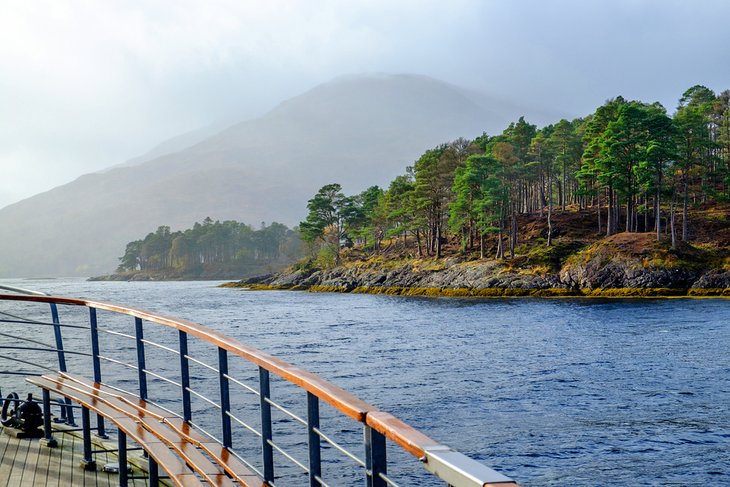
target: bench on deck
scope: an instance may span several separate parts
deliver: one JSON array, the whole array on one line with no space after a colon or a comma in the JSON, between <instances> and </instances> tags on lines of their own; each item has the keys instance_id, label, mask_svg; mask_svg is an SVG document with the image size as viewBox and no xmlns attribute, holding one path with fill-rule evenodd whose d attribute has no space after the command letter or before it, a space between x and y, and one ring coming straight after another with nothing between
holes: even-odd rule
<instances>
[{"instance_id":1,"label":"bench on deck","mask_svg":"<svg viewBox=\"0 0 730 487\"><path fill-rule=\"evenodd\" d=\"M94 465L91 448L89 410L111 421L119 430L118 449L120 466L126 465L126 436L130 438L148 453L149 461L149 477L151 486L158 482L158 468L162 469L174 484L181 487L210 485L224 487L244 486L251 487L265 485L262 479L254 473L219 443L201 434L180 418L133 395L120 392L109 387L65 373L54 376L47 375L25 379L43 390L44 426L46 440L52 440L50 417L50 391L65 397L82 406L82 427L84 439L84 464ZM120 485L126 485L128 478L126 469L120 467Z\"/></svg>"}]
</instances>

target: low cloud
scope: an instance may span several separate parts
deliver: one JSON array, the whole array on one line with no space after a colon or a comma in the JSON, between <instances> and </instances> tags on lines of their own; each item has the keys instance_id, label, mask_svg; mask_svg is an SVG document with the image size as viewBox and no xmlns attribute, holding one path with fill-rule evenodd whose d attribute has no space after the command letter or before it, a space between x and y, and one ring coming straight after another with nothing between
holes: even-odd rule
<instances>
[{"instance_id":1,"label":"low cloud","mask_svg":"<svg viewBox=\"0 0 730 487\"><path fill-rule=\"evenodd\" d=\"M258 115L285 99L333 77L348 73L379 72L423 74L537 107L583 116L609 97L619 95L664 103L671 111L683 90L698 82L716 90L727 88L730 71L725 52L730 42L730 32L724 24L730 15L730 3L722 0L694 2L672 0L539 1L462 0L449 2L428 0L348 2L330 0L258 2L225 0L165 2L161 1L113 2L5 0L0 23L0 154L5 188L0 196L0 206L142 153L163 139L222 119L235 120Z\"/></svg>"}]
</instances>

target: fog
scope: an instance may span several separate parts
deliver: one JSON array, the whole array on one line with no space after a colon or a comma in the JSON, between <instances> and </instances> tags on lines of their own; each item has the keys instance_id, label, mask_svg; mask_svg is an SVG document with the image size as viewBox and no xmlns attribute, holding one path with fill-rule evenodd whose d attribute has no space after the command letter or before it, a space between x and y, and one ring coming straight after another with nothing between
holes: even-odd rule
<instances>
[{"instance_id":1,"label":"fog","mask_svg":"<svg viewBox=\"0 0 730 487\"><path fill-rule=\"evenodd\" d=\"M448 2L426 0L347 2L317 0L299 1L181 1L109 2L4 0L0 22L0 208L43 191L142 154L165 139L215 123L220 125L261 115L281 101L344 73L412 73L426 75L525 106L525 114L550 112L565 116L583 116L614 95L663 103L671 112L684 89L699 83L718 91L730 87L730 63L728 59L730 3L724 0L672 1L538 1L456 0Z\"/></svg>"}]
</instances>

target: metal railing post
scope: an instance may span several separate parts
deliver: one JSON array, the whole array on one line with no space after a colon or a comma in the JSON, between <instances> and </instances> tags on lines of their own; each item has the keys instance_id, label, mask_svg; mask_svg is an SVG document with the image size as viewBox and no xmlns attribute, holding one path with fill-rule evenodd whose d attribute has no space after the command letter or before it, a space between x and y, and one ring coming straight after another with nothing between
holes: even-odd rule
<instances>
[{"instance_id":1,"label":"metal railing post","mask_svg":"<svg viewBox=\"0 0 730 487\"><path fill-rule=\"evenodd\" d=\"M99 341L97 317L97 309L90 307L89 309L90 319L89 321L90 325L91 343L92 351L93 379L95 383L100 384L102 380L101 375L101 367ZM104 422L103 416L97 414L97 435L101 437L106 437Z\"/></svg>"},{"instance_id":2,"label":"metal railing post","mask_svg":"<svg viewBox=\"0 0 730 487\"><path fill-rule=\"evenodd\" d=\"M222 434L223 446L227 448L232 448L232 437L230 411L230 395L228 377L228 361L227 350L218 346L219 376L220 398Z\"/></svg>"},{"instance_id":3,"label":"metal railing post","mask_svg":"<svg viewBox=\"0 0 730 487\"><path fill-rule=\"evenodd\" d=\"M50 392L46 389L42 389L43 424L44 436L42 443L48 447L57 447L57 441L53 437L52 433L50 399Z\"/></svg>"},{"instance_id":4,"label":"metal railing post","mask_svg":"<svg viewBox=\"0 0 730 487\"><path fill-rule=\"evenodd\" d=\"M90 410L82 405L82 426L83 448L83 457L81 463L81 467L85 470L95 470L97 467L92 455L92 448L90 428Z\"/></svg>"},{"instance_id":5,"label":"metal railing post","mask_svg":"<svg viewBox=\"0 0 730 487\"><path fill-rule=\"evenodd\" d=\"M318 479L321 479L321 462L320 437L315 430L319 430L319 399L311 393L307 391L307 421L308 439L309 461L309 481L310 487L316 487L321 485Z\"/></svg>"},{"instance_id":6,"label":"metal railing post","mask_svg":"<svg viewBox=\"0 0 730 487\"><path fill-rule=\"evenodd\" d=\"M143 326L142 318L135 317L135 332L137 356L138 379L139 385L139 392L140 398L146 401L148 397L145 354Z\"/></svg>"},{"instance_id":7,"label":"metal railing post","mask_svg":"<svg viewBox=\"0 0 730 487\"><path fill-rule=\"evenodd\" d=\"M67 368L64 351L61 326L57 307L55 303L51 303L50 305L55 339L58 356L59 368L59 372L67 372Z\"/></svg>"},{"instance_id":8,"label":"metal railing post","mask_svg":"<svg viewBox=\"0 0 730 487\"><path fill-rule=\"evenodd\" d=\"M59 371L64 373L68 357L73 371L82 370L83 377L63 376L36 381L29 378L30 382L41 387L43 395L43 443L50 445L53 440L51 422L50 406L51 400L61 405L61 421L71 416L71 400L51 399L51 390L60 395L69 394L81 407L83 450L82 468L95 470L95 455L115 450L92 450L92 428L104 435L104 417L97 413L96 429L91 427L91 411L100 410L117 423L117 411L121 411L106 394L106 386L114 389L113 365L106 372L107 380L112 379L108 386L102 383L101 360L132 369L134 360L125 355L126 361L101 353L100 344L105 346L105 352L131 351L129 347L117 348L117 342L101 340L99 334L104 333L135 341L139 384L139 398L147 400L149 385L147 375L182 389L183 419L186 423L183 433L170 421L171 437L162 432L154 434L163 441L177 443L176 432L180 434L181 445L198 445L198 440L186 431L198 429L224 449L220 458L212 453L205 463L189 463L190 469L207 477L208 460L228 471L237 464L234 455L255 474L258 484L274 485L276 467L282 477L291 475L286 465L275 467L274 450L307 473L310 486L326 485L322 477L322 441L326 442L325 453L331 447L343 454L365 471L367 487L381 487L396 485L395 481L388 478L386 434L401 451L416 456L427 471L450 485L459 486L501 485L519 487L511 479L470 458L413 431L411 427L386 412L378 411L371 406L321 378L218 333L209 328L184 320L176 320L140 310L109 304L69 298L15 296L2 294L0 301L38 302L51 304L52 321L26 318L3 312L2 322L54 327L56 347L32 338L33 331L28 327L28 338L19 338L41 345L45 348L0 345L2 349L51 352L51 365L31 356L32 361L4 356L0 358L14 360L54 373L53 356L57 354ZM320 430L320 401L324 401L346 417L365 423L363 430L364 459ZM272 407L306 427L308 442L308 465L297 458L284 449L290 442L273 443ZM60 322L56 305L85 307L89 310L90 352L63 348L62 328L67 327L86 331L85 325ZM231 383L259 396L261 429L257 431L256 424L248 424L231 412ZM251 464L232 449L232 427L234 421L261 438L263 466ZM307 419L286 408L286 400L280 404L271 398L271 372L283 382L296 386L307 393ZM191 421L193 394L221 410L222 440ZM220 404L205 391L191 389L190 362L218 373ZM180 355L180 384L176 380L173 364L165 363L159 376L155 370L146 370L145 344ZM218 349L218 368L189 355L188 335L185 329L208 345ZM135 333L102 326L97 322L99 309L104 313L118 313L135 318ZM167 341L159 343L144 338L144 321L178 331L179 349ZM124 431L118 431L119 485L139 477L127 474L127 439ZM255 381L254 377L238 378L231 374L228 367L237 365L228 360L243 360L259 369L259 388L245 382ZM149 410L124 412L123 419L147 416L179 418L178 413L151 401ZM158 482L160 466L168 470L167 463L158 463L148 454L150 484ZM91 356L94 385L88 384L89 369L78 364L74 355ZM214 375L194 376L197 389L200 384L214 385ZM2 371L6 374L39 375L34 372L16 371ZM200 409L202 423L208 423L204 411ZM122 402L130 402L124 397L110 393ZM111 409L97 408L95 400ZM187 460L184 451L180 451L183 462ZM16 396L1 401L18 401ZM122 428L133 423L118 423ZM169 458L165 455L159 459L163 462ZM211 475L219 471L210 467ZM136 449L151 448L145 444ZM37 296L41 294L20 291Z\"/></svg>"},{"instance_id":9,"label":"metal railing post","mask_svg":"<svg viewBox=\"0 0 730 487\"><path fill-rule=\"evenodd\" d=\"M150 454L148 457L148 463L149 487L155 487L159 485L159 467L157 463Z\"/></svg>"},{"instance_id":10,"label":"metal railing post","mask_svg":"<svg viewBox=\"0 0 730 487\"><path fill-rule=\"evenodd\" d=\"M120 487L128 487L128 479L129 475L127 469L127 444L126 433L120 429L118 432L118 450L119 472L119 483Z\"/></svg>"},{"instance_id":11,"label":"metal railing post","mask_svg":"<svg viewBox=\"0 0 730 487\"><path fill-rule=\"evenodd\" d=\"M183 406L183 418L185 422L191 422L191 403L190 382L187 333L179 329L179 348L181 377L182 398Z\"/></svg>"},{"instance_id":12,"label":"metal railing post","mask_svg":"<svg viewBox=\"0 0 730 487\"><path fill-rule=\"evenodd\" d=\"M60 320L57 305L54 303L50 303L50 306L54 332L54 336L58 355L59 371L62 372L67 372L67 368L62 335L62 329L60 325ZM64 402L68 407L68 413L67 420L68 424L73 425L75 422L71 406L71 400L67 398L64 398Z\"/></svg>"},{"instance_id":13,"label":"metal railing post","mask_svg":"<svg viewBox=\"0 0 730 487\"><path fill-rule=\"evenodd\" d=\"M259 366L260 392L260 398L262 445L262 449L264 468L264 478L265 482L274 482L274 477L273 448L271 444L272 438L271 406L267 401L270 397L270 382L269 371Z\"/></svg>"},{"instance_id":14,"label":"metal railing post","mask_svg":"<svg viewBox=\"0 0 730 487\"><path fill-rule=\"evenodd\" d=\"M364 426L364 437L366 452L366 483L367 487L387 487L386 481L380 477L380 474L387 474L386 443L385 436L368 426Z\"/></svg>"}]
</instances>

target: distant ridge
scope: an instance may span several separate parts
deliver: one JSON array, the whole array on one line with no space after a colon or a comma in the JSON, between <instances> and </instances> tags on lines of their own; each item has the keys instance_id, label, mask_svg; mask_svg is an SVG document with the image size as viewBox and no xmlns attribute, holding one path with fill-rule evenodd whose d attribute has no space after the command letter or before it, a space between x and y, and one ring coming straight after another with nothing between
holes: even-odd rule
<instances>
[{"instance_id":1,"label":"distant ridge","mask_svg":"<svg viewBox=\"0 0 730 487\"><path fill-rule=\"evenodd\" d=\"M99 172L106 172L115 168L136 166L153 159L166 155L178 152L188 148L210 137L226 127L216 124L187 132L173 137L160 143L144 154L134 157L122 163L107 168Z\"/></svg>"},{"instance_id":2,"label":"distant ridge","mask_svg":"<svg viewBox=\"0 0 730 487\"><path fill-rule=\"evenodd\" d=\"M110 168L104 172L84 175L72 182L0 209L0 277L90 276L114 270L127 242L141 238L163 224L182 229L209 216L217 220L233 219L254 224L276 221L295 226L305 215L307 201L321 185L339 181L347 192L356 192L374 184L385 185L427 149L460 136L473 137L485 132L499 133L514 114L497 114L457 87L428 77L413 75L372 75L339 77L283 102L260 118L235 124L214 134L203 134L200 140L182 139L184 148L170 151L164 147L161 155L135 165Z\"/></svg>"}]
</instances>

